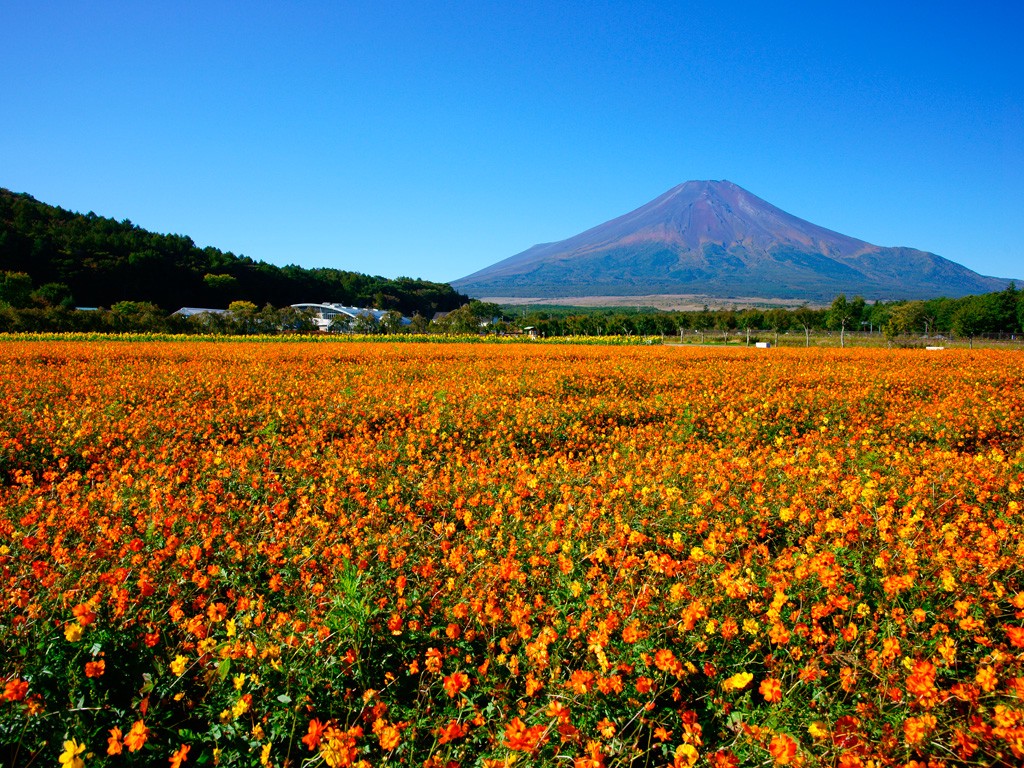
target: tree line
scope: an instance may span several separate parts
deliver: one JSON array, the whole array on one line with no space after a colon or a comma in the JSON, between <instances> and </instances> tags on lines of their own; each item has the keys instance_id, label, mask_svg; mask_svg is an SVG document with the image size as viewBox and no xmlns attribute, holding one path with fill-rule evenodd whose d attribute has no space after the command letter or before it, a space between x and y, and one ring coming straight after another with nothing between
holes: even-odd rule
<instances>
[{"instance_id":1,"label":"tree line","mask_svg":"<svg viewBox=\"0 0 1024 768\"><path fill-rule=\"evenodd\" d=\"M393 279L328 268L308 269L292 265L280 267L212 247L199 248L188 236L152 233L125 220L120 222L91 213L79 214L42 203L29 196L0 189L0 272L29 275L31 303L19 308L66 306L110 307L125 301L149 303L169 312L184 306L223 307L236 300L279 306L311 301L326 301L398 311L408 316L418 313L428 317L439 311L454 310L469 300L449 285L406 277Z\"/></svg>"},{"instance_id":2,"label":"tree line","mask_svg":"<svg viewBox=\"0 0 1024 768\"><path fill-rule=\"evenodd\" d=\"M909 335L931 336L942 335L971 338L983 335L1018 334L1024 331L1024 293L1011 283L1004 291L965 297L907 301L869 302L858 296L849 299L842 293L827 307L716 309L705 308L696 311L590 310L555 308L516 311L507 307L502 318L520 327L532 327L542 336L663 335L696 334L706 338L718 335L726 341L736 333L772 334L838 332L843 344L847 333L858 332L878 333L891 338Z\"/></svg>"},{"instance_id":3,"label":"tree line","mask_svg":"<svg viewBox=\"0 0 1024 768\"><path fill-rule=\"evenodd\" d=\"M379 320L367 314L351 320L340 316L332 325L330 331L369 334L435 333L452 335L533 333L545 337L586 336L660 336L699 335L702 341L727 341L739 335L803 334L808 344L812 335L827 331L838 332L842 345L849 333L875 333L892 340L900 336L973 338L981 335L1024 334L1024 292L1012 285L1000 292L951 299L940 298L923 301L866 302L862 297L837 296L829 307L710 309L679 311L550 308L530 311L472 300L454 310L428 316L417 312L409 318L392 309ZM266 304L261 308L249 301L232 301L227 312L184 317L167 311L152 302L124 301L92 311L75 310L68 295L48 284L35 289L25 273L0 272L0 332L141 332L219 334L313 333L316 329L312 312Z\"/></svg>"}]
</instances>

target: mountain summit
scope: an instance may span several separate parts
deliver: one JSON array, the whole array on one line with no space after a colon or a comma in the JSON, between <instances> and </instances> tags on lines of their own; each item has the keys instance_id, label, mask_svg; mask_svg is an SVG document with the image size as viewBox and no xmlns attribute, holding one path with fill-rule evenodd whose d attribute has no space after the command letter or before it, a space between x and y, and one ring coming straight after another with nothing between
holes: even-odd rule
<instances>
[{"instance_id":1,"label":"mountain summit","mask_svg":"<svg viewBox=\"0 0 1024 768\"><path fill-rule=\"evenodd\" d=\"M451 283L458 290L475 296L524 298L690 294L721 298L748 297L826 301L839 293L860 294L871 299L910 299L974 294L1004 289L1010 281L981 275L937 255L909 248L884 248L823 228L783 211L729 181L688 181L671 189L640 208L563 241L539 245Z\"/></svg>"}]
</instances>

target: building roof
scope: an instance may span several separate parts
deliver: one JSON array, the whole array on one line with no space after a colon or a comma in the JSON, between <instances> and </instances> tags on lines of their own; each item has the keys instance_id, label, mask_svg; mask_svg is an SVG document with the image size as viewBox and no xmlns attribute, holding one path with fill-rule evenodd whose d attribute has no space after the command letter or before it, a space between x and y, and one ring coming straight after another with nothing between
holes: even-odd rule
<instances>
[{"instance_id":1,"label":"building roof","mask_svg":"<svg viewBox=\"0 0 1024 768\"><path fill-rule=\"evenodd\" d=\"M332 318L338 315L343 315L353 319L369 315L374 321L379 322L388 314L387 310L349 306L336 303L299 303L290 305L297 309L312 309L320 318ZM402 324L410 324L410 320L403 316Z\"/></svg>"},{"instance_id":2,"label":"building roof","mask_svg":"<svg viewBox=\"0 0 1024 768\"><path fill-rule=\"evenodd\" d=\"M204 314L225 314L229 311L226 309L202 308L196 307L183 307L172 314L187 317Z\"/></svg>"}]
</instances>

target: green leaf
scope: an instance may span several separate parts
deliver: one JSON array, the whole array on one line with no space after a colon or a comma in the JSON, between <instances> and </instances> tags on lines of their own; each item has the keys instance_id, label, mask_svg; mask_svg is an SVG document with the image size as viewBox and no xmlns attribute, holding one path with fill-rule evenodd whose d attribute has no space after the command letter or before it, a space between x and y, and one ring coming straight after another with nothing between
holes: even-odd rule
<instances>
[{"instance_id":1,"label":"green leaf","mask_svg":"<svg viewBox=\"0 0 1024 768\"><path fill-rule=\"evenodd\" d=\"M218 675L221 681L225 680L230 672L231 662L231 658L225 658L220 663L217 668Z\"/></svg>"},{"instance_id":2,"label":"green leaf","mask_svg":"<svg viewBox=\"0 0 1024 768\"><path fill-rule=\"evenodd\" d=\"M291 697L286 694L281 694L276 697L278 701L286 705L293 703Z\"/></svg>"}]
</instances>

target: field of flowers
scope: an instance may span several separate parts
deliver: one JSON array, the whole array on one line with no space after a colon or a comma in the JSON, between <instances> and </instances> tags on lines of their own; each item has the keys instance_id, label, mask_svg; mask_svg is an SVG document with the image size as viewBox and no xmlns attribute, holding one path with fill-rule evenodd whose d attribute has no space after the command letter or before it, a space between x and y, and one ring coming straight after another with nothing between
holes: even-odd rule
<instances>
[{"instance_id":1,"label":"field of flowers","mask_svg":"<svg viewBox=\"0 0 1024 768\"><path fill-rule=\"evenodd\" d=\"M0 766L458 766L1021 765L1024 748L1024 356L999 351L779 350L624 347L7 341L0 351Z\"/></svg>"}]
</instances>

